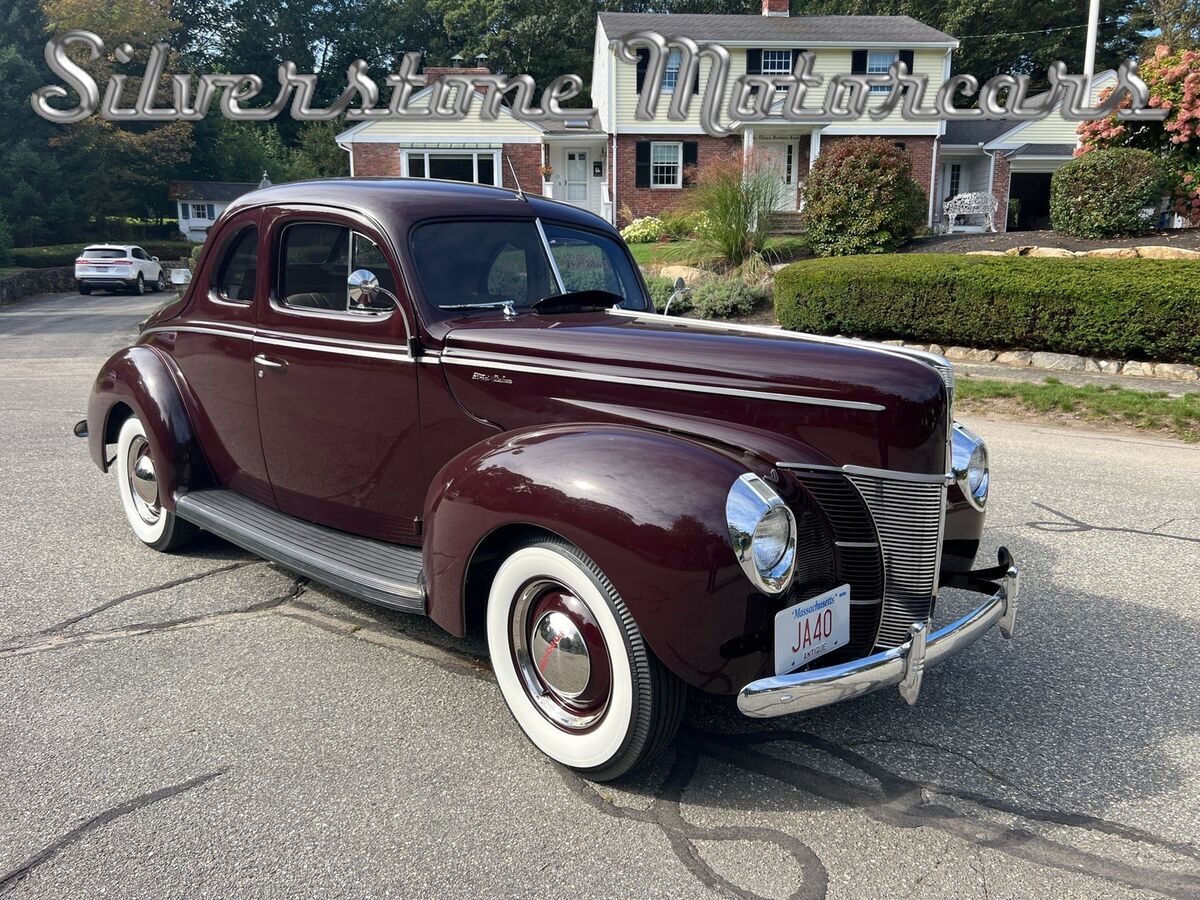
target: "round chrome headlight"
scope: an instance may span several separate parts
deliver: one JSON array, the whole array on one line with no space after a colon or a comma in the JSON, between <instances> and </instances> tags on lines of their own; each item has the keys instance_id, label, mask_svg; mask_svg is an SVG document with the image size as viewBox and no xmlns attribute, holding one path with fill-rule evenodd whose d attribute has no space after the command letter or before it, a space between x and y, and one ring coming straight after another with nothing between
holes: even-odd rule
<instances>
[{"instance_id":1,"label":"round chrome headlight","mask_svg":"<svg viewBox=\"0 0 1200 900\"><path fill-rule=\"evenodd\" d=\"M757 475L748 472L735 481L728 494L726 506L727 521L731 543L738 561L753 584L766 593L779 594L789 587L796 564L796 527L794 516L774 490Z\"/></svg>"},{"instance_id":2,"label":"round chrome headlight","mask_svg":"<svg viewBox=\"0 0 1200 900\"><path fill-rule=\"evenodd\" d=\"M982 510L985 506L989 490L990 474L987 448L983 440L969 429L957 422L952 427L952 465L955 478L963 494L976 509Z\"/></svg>"}]
</instances>

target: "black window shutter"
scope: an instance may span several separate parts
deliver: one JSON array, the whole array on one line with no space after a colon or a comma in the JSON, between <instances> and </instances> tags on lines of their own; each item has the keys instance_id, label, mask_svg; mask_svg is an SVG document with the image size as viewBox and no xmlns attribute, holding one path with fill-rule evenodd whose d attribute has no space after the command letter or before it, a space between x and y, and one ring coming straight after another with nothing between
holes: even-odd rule
<instances>
[{"instance_id":1,"label":"black window shutter","mask_svg":"<svg viewBox=\"0 0 1200 900\"><path fill-rule=\"evenodd\" d=\"M906 64L909 74L913 73L915 55L913 50L900 50L898 54L899 61Z\"/></svg>"},{"instance_id":2,"label":"black window shutter","mask_svg":"<svg viewBox=\"0 0 1200 900\"><path fill-rule=\"evenodd\" d=\"M639 188L649 188L651 184L651 141L638 141L636 145L636 163L635 186Z\"/></svg>"},{"instance_id":3,"label":"black window shutter","mask_svg":"<svg viewBox=\"0 0 1200 900\"><path fill-rule=\"evenodd\" d=\"M692 141L684 141L682 144L682 163L683 167L682 182L683 186L690 186L694 184L694 180L689 171L689 167L695 168L698 163L698 142Z\"/></svg>"},{"instance_id":4,"label":"black window shutter","mask_svg":"<svg viewBox=\"0 0 1200 900\"><path fill-rule=\"evenodd\" d=\"M867 68L868 50L854 50L852 53L852 70L851 74L866 74Z\"/></svg>"},{"instance_id":5,"label":"black window shutter","mask_svg":"<svg viewBox=\"0 0 1200 900\"><path fill-rule=\"evenodd\" d=\"M637 55L636 76L636 92L640 94L642 90L646 75L649 61L649 50L646 48L640 48L636 50Z\"/></svg>"},{"instance_id":6,"label":"black window shutter","mask_svg":"<svg viewBox=\"0 0 1200 900\"><path fill-rule=\"evenodd\" d=\"M761 74L762 70L762 49L749 49L747 52L747 74Z\"/></svg>"}]
</instances>

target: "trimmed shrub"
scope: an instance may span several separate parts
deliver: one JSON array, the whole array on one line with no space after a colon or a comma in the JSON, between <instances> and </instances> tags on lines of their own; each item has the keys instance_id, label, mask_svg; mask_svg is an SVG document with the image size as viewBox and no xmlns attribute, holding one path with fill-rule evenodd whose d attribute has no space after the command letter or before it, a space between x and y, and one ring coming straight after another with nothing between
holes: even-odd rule
<instances>
[{"instance_id":1,"label":"trimmed shrub","mask_svg":"<svg viewBox=\"0 0 1200 900\"><path fill-rule=\"evenodd\" d=\"M666 305L674 291L674 280L661 276L646 276L645 280L655 311L660 313L664 311ZM693 306L692 301L688 296L682 296L671 306L671 313L681 315L691 311Z\"/></svg>"},{"instance_id":2,"label":"trimmed shrub","mask_svg":"<svg viewBox=\"0 0 1200 900\"><path fill-rule=\"evenodd\" d=\"M764 298L764 292L749 286L739 279L723 279L701 282L692 290L691 301L697 317L708 319L722 319L749 315Z\"/></svg>"},{"instance_id":3,"label":"trimmed shrub","mask_svg":"<svg viewBox=\"0 0 1200 900\"><path fill-rule=\"evenodd\" d=\"M1087 238L1114 237L1144 233L1156 224L1157 212L1170 187L1161 161L1151 152L1127 148L1114 148L1088 152L1060 168L1052 177L1050 205L1052 227L1061 233Z\"/></svg>"},{"instance_id":4,"label":"trimmed shrub","mask_svg":"<svg viewBox=\"0 0 1200 900\"><path fill-rule=\"evenodd\" d=\"M650 243L657 242L664 233L664 227L662 222L658 217L648 216L635 219L619 231L623 239L628 243Z\"/></svg>"},{"instance_id":5,"label":"trimmed shrub","mask_svg":"<svg viewBox=\"0 0 1200 900\"><path fill-rule=\"evenodd\" d=\"M805 243L815 255L824 256L890 252L907 242L926 219L927 198L919 184L913 179L910 156L885 138L852 138L834 143L817 157L808 176L803 181L803 209L801 214Z\"/></svg>"},{"instance_id":6,"label":"trimmed shrub","mask_svg":"<svg viewBox=\"0 0 1200 900\"><path fill-rule=\"evenodd\" d=\"M908 254L874 258L800 261L778 272L775 282L775 308L782 327L821 334L846 334L879 339L896 339L993 348L1060 352L1105 357L1200 363L1200 297L1194 287L1200 280L1200 262L1132 259L971 257L945 254Z\"/></svg>"},{"instance_id":7,"label":"trimmed shrub","mask_svg":"<svg viewBox=\"0 0 1200 900\"><path fill-rule=\"evenodd\" d=\"M94 244L105 243L103 240L83 243L17 248L12 251L12 265L29 268L46 268L71 266L85 247ZM142 248L151 256L158 256L164 260L174 260L188 257L192 250L193 245L186 241L141 244Z\"/></svg>"}]
</instances>

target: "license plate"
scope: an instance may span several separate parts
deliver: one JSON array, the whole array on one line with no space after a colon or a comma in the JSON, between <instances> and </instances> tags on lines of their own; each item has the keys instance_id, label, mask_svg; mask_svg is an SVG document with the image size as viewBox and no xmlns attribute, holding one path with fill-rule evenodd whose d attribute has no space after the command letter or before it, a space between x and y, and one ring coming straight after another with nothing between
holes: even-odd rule
<instances>
[{"instance_id":1,"label":"license plate","mask_svg":"<svg viewBox=\"0 0 1200 900\"><path fill-rule=\"evenodd\" d=\"M96 272L106 272L110 271L111 267L109 266L103 266L99 265L94 267Z\"/></svg>"},{"instance_id":2,"label":"license plate","mask_svg":"<svg viewBox=\"0 0 1200 900\"><path fill-rule=\"evenodd\" d=\"M850 586L847 584L797 604L778 613L775 618L775 673L780 676L849 643Z\"/></svg>"}]
</instances>

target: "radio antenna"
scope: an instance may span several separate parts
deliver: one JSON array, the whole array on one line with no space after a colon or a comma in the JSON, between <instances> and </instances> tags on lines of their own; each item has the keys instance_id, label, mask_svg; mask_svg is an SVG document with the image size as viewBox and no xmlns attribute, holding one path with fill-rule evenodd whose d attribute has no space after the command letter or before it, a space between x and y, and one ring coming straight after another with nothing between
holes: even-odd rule
<instances>
[{"instance_id":1,"label":"radio antenna","mask_svg":"<svg viewBox=\"0 0 1200 900\"><path fill-rule=\"evenodd\" d=\"M526 198L512 163L510 157L506 156L505 158L508 164L513 180L516 185L517 191L516 189L517 198L524 201Z\"/></svg>"}]
</instances>

